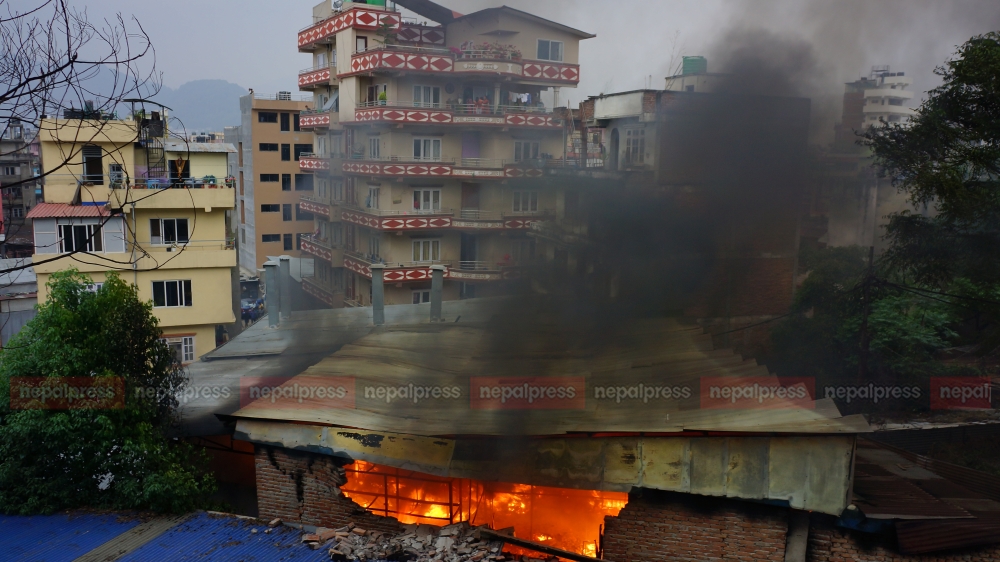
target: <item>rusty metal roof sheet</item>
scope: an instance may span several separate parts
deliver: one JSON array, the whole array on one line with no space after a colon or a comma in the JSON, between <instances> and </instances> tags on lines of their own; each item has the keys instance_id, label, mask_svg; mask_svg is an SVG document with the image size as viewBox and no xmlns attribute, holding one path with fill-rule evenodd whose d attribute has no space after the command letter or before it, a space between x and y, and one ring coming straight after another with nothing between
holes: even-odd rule
<instances>
[{"instance_id":1,"label":"rusty metal roof sheet","mask_svg":"<svg viewBox=\"0 0 1000 562\"><path fill-rule=\"evenodd\" d=\"M235 146L231 143L203 143L176 141L163 142L163 149L167 152L213 153L237 153Z\"/></svg>"},{"instance_id":2,"label":"rusty metal roof sheet","mask_svg":"<svg viewBox=\"0 0 1000 562\"><path fill-rule=\"evenodd\" d=\"M1000 477L929 458L886 445L859 439L855 469L854 503L867 517L875 519L894 519L900 550L905 553L917 554L1000 543Z\"/></svg>"},{"instance_id":3,"label":"rusty metal roof sheet","mask_svg":"<svg viewBox=\"0 0 1000 562\"><path fill-rule=\"evenodd\" d=\"M60 203L39 203L29 211L26 218L30 219L39 218L93 217L104 217L110 214L105 208L103 204L99 205L72 205Z\"/></svg>"}]
</instances>

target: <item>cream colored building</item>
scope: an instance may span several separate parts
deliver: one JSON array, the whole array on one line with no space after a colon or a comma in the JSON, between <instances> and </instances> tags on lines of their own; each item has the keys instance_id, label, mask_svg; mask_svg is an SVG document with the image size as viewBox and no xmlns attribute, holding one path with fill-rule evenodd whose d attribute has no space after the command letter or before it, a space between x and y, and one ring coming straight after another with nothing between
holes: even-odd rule
<instances>
[{"instance_id":1,"label":"cream colored building","mask_svg":"<svg viewBox=\"0 0 1000 562\"><path fill-rule=\"evenodd\" d=\"M236 149L227 144L193 144L167 139L165 121L157 113L150 118L121 120L43 119L40 134L43 171L52 173L45 178L45 202L36 206L27 216L33 221L39 303L44 303L48 294L45 285L51 273L74 266L101 284L109 271L116 271L127 281L137 285L140 298L152 301L164 337L185 364L216 348L216 327L235 322L232 288L236 254L227 226L235 201L234 181L227 182L227 156ZM66 253L65 259L46 260Z\"/></svg>"},{"instance_id":2,"label":"cream colored building","mask_svg":"<svg viewBox=\"0 0 1000 562\"><path fill-rule=\"evenodd\" d=\"M560 205L555 188L544 179L548 168L566 166L566 111L560 111L560 88L576 87L580 75L579 42L594 35L506 6L460 15L432 2L401 3L437 24L423 25L405 21L399 12L378 3L323 3L313 8L313 25L298 33L298 50L312 55L312 66L299 73L299 89L313 92L315 109L301 114L301 128L315 131L315 154L298 162L303 170L316 174L316 190L300 202L317 217L315 234L303 240L302 250L316 258L316 277L306 280L304 290L331 306L369 306L372 264L385 263L385 304L423 303L429 299L431 265L445 265L445 300L501 294L507 282L520 276L518 270L534 260L535 244L529 233L534 223L556 215Z\"/></svg>"}]
</instances>

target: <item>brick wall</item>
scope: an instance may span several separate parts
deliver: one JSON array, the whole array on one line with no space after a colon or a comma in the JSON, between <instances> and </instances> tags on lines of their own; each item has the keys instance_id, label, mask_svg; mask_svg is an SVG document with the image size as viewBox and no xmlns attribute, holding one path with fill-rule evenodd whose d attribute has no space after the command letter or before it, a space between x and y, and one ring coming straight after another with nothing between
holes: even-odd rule
<instances>
[{"instance_id":1,"label":"brick wall","mask_svg":"<svg viewBox=\"0 0 1000 562\"><path fill-rule=\"evenodd\" d=\"M723 560L783 562L787 530L787 510L730 500L673 494L663 494L644 491L643 496L632 496L617 517L605 517L604 546L604 558L617 562L661 562L665 560L700 562Z\"/></svg>"},{"instance_id":2,"label":"brick wall","mask_svg":"<svg viewBox=\"0 0 1000 562\"><path fill-rule=\"evenodd\" d=\"M879 542L868 536L825 525L812 524L810 530L806 562L1000 562L1000 545L943 553L935 553L920 555L910 555L900 554L885 541Z\"/></svg>"},{"instance_id":3,"label":"brick wall","mask_svg":"<svg viewBox=\"0 0 1000 562\"><path fill-rule=\"evenodd\" d=\"M388 532L398 532L401 528L399 523L394 519L374 515L342 494L339 487L347 482L342 461L330 456L300 452L279 448L257 446L255 450L255 462L259 517L263 519L280 518L284 521L331 528L341 527L350 522L363 528Z\"/></svg>"}]
</instances>

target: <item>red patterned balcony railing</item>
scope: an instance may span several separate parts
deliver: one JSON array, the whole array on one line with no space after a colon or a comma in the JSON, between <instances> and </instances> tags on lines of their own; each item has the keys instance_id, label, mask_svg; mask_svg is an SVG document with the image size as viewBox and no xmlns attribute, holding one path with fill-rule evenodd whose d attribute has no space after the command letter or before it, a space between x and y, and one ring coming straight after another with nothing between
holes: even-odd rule
<instances>
[{"instance_id":1,"label":"red patterned balcony railing","mask_svg":"<svg viewBox=\"0 0 1000 562\"><path fill-rule=\"evenodd\" d=\"M396 177L443 177L490 179L530 178L541 177L545 172L539 168L531 168L507 164L502 165L495 168L486 168L467 162L458 163L430 161L360 160L344 160L342 169L344 173L371 176Z\"/></svg>"},{"instance_id":2,"label":"red patterned balcony railing","mask_svg":"<svg viewBox=\"0 0 1000 562\"><path fill-rule=\"evenodd\" d=\"M299 161L300 170L305 172L310 171L322 171L330 169L330 163L329 158L313 154L300 154Z\"/></svg>"},{"instance_id":3,"label":"red patterned balcony railing","mask_svg":"<svg viewBox=\"0 0 1000 562\"><path fill-rule=\"evenodd\" d=\"M528 213L490 213L477 211L463 210L457 214L452 210L423 211L411 210L383 210L352 206L343 209L341 213L342 221L378 230L389 231L408 231L453 229L482 231L487 230L524 230L531 229L532 225L549 216L554 216L554 212L550 210Z\"/></svg>"},{"instance_id":4,"label":"red patterned balcony railing","mask_svg":"<svg viewBox=\"0 0 1000 562\"><path fill-rule=\"evenodd\" d=\"M335 266L339 266L343 258L343 250L325 240L320 239L313 235L303 235L301 243L301 249L305 252L317 257Z\"/></svg>"},{"instance_id":5,"label":"red patterned balcony railing","mask_svg":"<svg viewBox=\"0 0 1000 562\"><path fill-rule=\"evenodd\" d=\"M381 122L442 125L453 124L465 126L472 125L490 125L498 127L535 128L541 129L560 130L564 124L544 107L508 105L494 107L463 104L440 104L436 107L422 107L412 102L397 102L389 100L359 103L355 111L355 123Z\"/></svg>"},{"instance_id":6,"label":"red patterned balcony railing","mask_svg":"<svg viewBox=\"0 0 1000 562\"><path fill-rule=\"evenodd\" d=\"M401 17L399 13L365 7L354 7L348 11L337 13L326 19L302 30L298 34L298 46L300 50L306 50L318 43L326 41L340 31L350 28L372 31L378 30L382 27L392 30L398 29L401 23Z\"/></svg>"},{"instance_id":7,"label":"red patterned balcony railing","mask_svg":"<svg viewBox=\"0 0 1000 562\"><path fill-rule=\"evenodd\" d=\"M334 218L334 212L333 207L329 202L320 200L313 197L305 196L301 196L299 205L303 211L326 217L328 220Z\"/></svg>"},{"instance_id":8,"label":"red patterned balcony railing","mask_svg":"<svg viewBox=\"0 0 1000 562\"><path fill-rule=\"evenodd\" d=\"M300 112L300 128L305 129L312 129L327 128L332 124L339 123L339 113L331 110L323 111L317 111L313 110L309 111Z\"/></svg>"},{"instance_id":9,"label":"red patterned balcony railing","mask_svg":"<svg viewBox=\"0 0 1000 562\"><path fill-rule=\"evenodd\" d=\"M305 69L300 71L298 77L298 85L300 89L310 89L318 85L329 85L331 82L331 78L336 78L336 65L335 60L327 64Z\"/></svg>"}]
</instances>

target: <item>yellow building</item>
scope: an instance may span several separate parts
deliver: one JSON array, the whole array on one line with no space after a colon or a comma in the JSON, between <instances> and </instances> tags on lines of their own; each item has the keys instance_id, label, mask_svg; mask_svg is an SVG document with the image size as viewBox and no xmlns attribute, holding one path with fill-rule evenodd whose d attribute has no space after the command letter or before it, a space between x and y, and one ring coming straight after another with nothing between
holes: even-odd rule
<instances>
[{"instance_id":1,"label":"yellow building","mask_svg":"<svg viewBox=\"0 0 1000 562\"><path fill-rule=\"evenodd\" d=\"M227 155L235 150L232 145L187 143L168 140L165 122L157 112L148 117L121 120L89 119L45 119L40 128L42 167L45 172L45 203L39 204L27 215L33 221L39 304L47 299L46 281L53 272L74 267L101 283L109 271L118 271L124 279L137 284L141 299L152 300L164 337L185 364L216 348L216 326L235 323L232 288L236 254L227 226L236 201L233 181L227 181ZM45 260L64 253L65 259Z\"/></svg>"}]
</instances>

